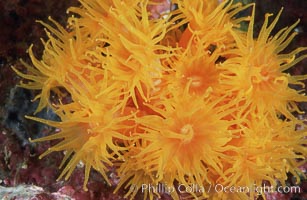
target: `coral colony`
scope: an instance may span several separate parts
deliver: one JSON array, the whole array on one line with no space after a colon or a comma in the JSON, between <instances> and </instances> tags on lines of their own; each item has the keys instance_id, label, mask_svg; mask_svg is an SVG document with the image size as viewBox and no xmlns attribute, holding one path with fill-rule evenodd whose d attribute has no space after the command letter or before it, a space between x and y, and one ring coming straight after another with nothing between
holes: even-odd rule
<instances>
[{"instance_id":1,"label":"coral colony","mask_svg":"<svg viewBox=\"0 0 307 200\"><path fill-rule=\"evenodd\" d=\"M69 8L68 28L64 28L52 19L51 23L39 22L45 26L48 39L43 41L44 51L40 59L35 56L31 46L28 51L33 64L25 64L25 72L14 69L18 75L25 79L19 86L32 90L39 91L35 99L39 102L36 113L47 107L58 115L60 122L29 116L27 118L58 128L60 132L38 139L31 142L59 140L57 144L48 149L41 157L56 151L66 152L61 165L62 171L59 178L68 179L79 162L83 162L85 167L84 191L86 190L91 169L97 170L110 185L108 174L111 167L115 168L119 181L114 193L121 188L127 189L125 197L133 199L137 193L142 193L144 199L158 197L163 193L168 193L174 199L178 199L180 195L190 196L194 198L227 199L249 199L261 195L265 198L264 193L257 190L265 183L274 189L279 181L284 186L289 172L299 181L303 174L299 168L304 162L306 155L306 131L296 129L297 125L304 126L303 121L296 118L295 113L301 113L296 102L306 102L307 98L302 92L306 75L292 76L286 71L306 57L304 53L307 49L302 47L292 50L284 51L297 33L292 31L299 22L279 30L273 30L283 10L275 15L266 14L259 34L254 34L255 4L243 5L232 1L202 0L172 0L173 8L159 13L151 12L149 8L159 6L158 0L80 0L81 6ZM50 101L51 97L57 97L57 101ZM250 16L243 15L250 12Z\"/></svg>"}]
</instances>

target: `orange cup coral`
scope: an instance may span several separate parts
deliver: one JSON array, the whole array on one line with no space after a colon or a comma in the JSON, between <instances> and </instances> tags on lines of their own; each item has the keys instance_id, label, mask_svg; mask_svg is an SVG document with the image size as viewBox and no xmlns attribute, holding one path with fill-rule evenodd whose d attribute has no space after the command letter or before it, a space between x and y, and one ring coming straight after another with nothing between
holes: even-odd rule
<instances>
[{"instance_id":1,"label":"orange cup coral","mask_svg":"<svg viewBox=\"0 0 307 200\"><path fill-rule=\"evenodd\" d=\"M277 180L284 184L290 171L299 181L299 175L303 173L298 168L304 161L306 154L306 131L296 129L297 125L304 126L303 122L295 117L294 112L301 112L295 103L307 101L307 97L302 92L292 89L291 85L304 85L301 81L307 79L306 75L292 76L285 71L307 57L303 52L307 49L302 47L285 54L284 50L297 33L291 33L297 24L282 29L273 36L271 33L279 18L281 11L270 24L268 13L258 36L254 37L254 27L255 5L233 4L233 1L175 0L171 2L175 5L159 15L149 10L161 4L158 0L109 0L105 1L93 0L80 0L81 6L67 9L74 14L68 20L69 29L65 29L52 20L54 26L41 22L45 27L49 39L43 42L45 49L41 59L36 59L31 47L29 51L33 66L24 63L28 72L14 71L26 80L19 85L28 89L41 91L34 99L40 101L36 112L46 107L51 108L62 120L58 122L32 117L28 118L59 128L61 132L31 141L38 142L61 139L59 143L46 151L43 156L55 151L67 151L62 163L63 170L60 177L69 178L77 164L82 161L85 165L85 176L84 187L85 191L91 168L100 172L109 184L108 170L114 165L120 181L115 192L122 187L134 188L126 193L126 197L133 199L138 192L151 199L166 190L176 200L181 193L198 198L220 199L239 198L247 199L261 194L251 190L229 194L209 191L207 186L220 185L238 187L261 186L264 180L275 186ZM50 92L54 92L59 99L57 103L50 103ZM238 17L240 12L249 9L253 11L250 16ZM69 96L70 102L60 101L64 96ZM241 28L242 23L249 24L246 31Z\"/></svg>"}]
</instances>

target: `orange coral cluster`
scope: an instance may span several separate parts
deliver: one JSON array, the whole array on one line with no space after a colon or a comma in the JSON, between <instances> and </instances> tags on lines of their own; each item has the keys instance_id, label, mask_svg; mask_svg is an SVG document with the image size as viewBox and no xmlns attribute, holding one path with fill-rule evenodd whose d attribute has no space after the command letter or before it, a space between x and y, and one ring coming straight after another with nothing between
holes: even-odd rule
<instances>
[{"instance_id":1,"label":"orange coral cluster","mask_svg":"<svg viewBox=\"0 0 307 200\"><path fill-rule=\"evenodd\" d=\"M306 130L296 130L297 125L304 126L302 121L298 120L293 113L300 111L295 103L307 101L307 97L300 91L292 89L291 85L303 86L302 80L307 76L292 76L285 71L306 57L305 48L299 48L291 52L284 51L296 34L291 32L297 24L282 29L272 37L271 33L278 20L281 12L270 22L268 13L258 36L254 37L255 4L245 6L228 1L220 3L216 0L204 1L172 0L176 7L158 15L148 9L159 5L159 1L141 0L80 0L81 6L67 9L73 15L68 19L69 28L64 28L51 19L54 26L41 22L45 27L49 39L43 42L45 49L41 59L37 59L30 47L29 52L34 67L24 63L28 73L15 72L28 81L20 83L22 87L41 91L34 99L39 100L37 112L46 107L51 108L62 120L57 122L32 117L28 118L59 128L61 132L32 141L39 142L58 139L62 139L59 143L46 151L43 156L55 151L67 151L62 164L63 170L60 177L68 178L81 160L85 165L84 190L92 168L100 172L106 181L110 182L107 173L111 165L115 167L120 180L115 192L122 187L126 188L131 187L136 189L127 191L126 197L134 198L137 192L144 192L144 199L159 196L159 191L140 191L144 184L158 186L196 185L205 188L210 185L220 184L226 186L260 186L264 180L275 186L277 180L284 184L289 171L299 180L300 171L297 167L304 161L306 154ZM185 191L196 198L229 199L229 194L205 190ZM258 194L252 190L244 193L231 194L247 199ZM250 16L238 17L240 12L248 9L253 11ZM51 91L59 98L59 103L55 104L50 101ZM174 199L178 199L179 191L169 192ZM60 100L68 94L72 101L66 102ZM243 23L248 24L247 31L240 28Z\"/></svg>"}]
</instances>

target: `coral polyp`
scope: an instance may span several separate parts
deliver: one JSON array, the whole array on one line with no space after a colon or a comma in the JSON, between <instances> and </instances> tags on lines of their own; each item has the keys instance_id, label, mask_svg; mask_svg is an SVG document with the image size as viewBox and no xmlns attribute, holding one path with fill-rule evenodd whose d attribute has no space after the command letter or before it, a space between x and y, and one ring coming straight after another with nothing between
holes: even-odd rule
<instances>
[{"instance_id":1,"label":"coral polyp","mask_svg":"<svg viewBox=\"0 0 307 200\"><path fill-rule=\"evenodd\" d=\"M262 186L264 181L275 187L279 181L284 186L289 172L298 180L304 175L300 168L306 156L306 130L297 130L297 126L305 127L303 121L298 118L296 113L302 113L297 103L306 102L307 98L301 90L295 90L293 86L304 88L305 75L293 76L286 71L305 58L307 48L301 47L289 52L285 50L296 34L293 30L299 22L271 34L283 10L273 17L268 13L258 35L254 33L255 15L255 4L244 5L231 1L177 0L171 1L174 5L158 14L153 8L164 5L162 1L152 0L135 1L131 0L80 0L81 6L69 8L70 15L66 29L50 18L53 25L40 22L45 27L48 39L43 41L44 49L43 55L38 59L30 46L29 52L33 65L23 62L26 68L25 73L14 69L18 75L25 79L19 86L38 91L35 100L39 100L37 112L47 107L57 114L61 121L57 122L32 116L27 118L58 128L58 133L30 141L35 142L59 140L57 144L48 149L41 157L56 151L62 151L66 153L61 165L62 171L59 178L69 178L80 161L85 164L85 176L84 187L86 191L91 170L96 170L102 175L106 182L110 184L108 173L112 168L118 176L119 181L114 193L123 188L128 190L125 197L133 199L140 193L144 199L158 197L168 189L166 193L174 199L179 199L181 195L204 199L226 199L233 198L250 199L259 195L265 198L265 194L252 190L234 193L219 193L207 190L209 186L220 185L238 187ZM199 189L182 190L193 186ZM52 101L50 96L56 97L57 101Z\"/></svg>"}]
</instances>

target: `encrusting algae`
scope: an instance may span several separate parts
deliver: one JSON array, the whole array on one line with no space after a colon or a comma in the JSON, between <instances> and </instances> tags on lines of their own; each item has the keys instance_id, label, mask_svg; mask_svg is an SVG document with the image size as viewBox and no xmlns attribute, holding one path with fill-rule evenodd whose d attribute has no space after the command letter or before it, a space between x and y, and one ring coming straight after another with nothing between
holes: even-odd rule
<instances>
[{"instance_id":1,"label":"encrusting algae","mask_svg":"<svg viewBox=\"0 0 307 200\"><path fill-rule=\"evenodd\" d=\"M233 1L173 0L174 7L163 13L151 13L149 7L159 6L159 0L143 0L139 1L127 0L80 0L81 6L67 9L72 14L68 21L68 28L61 27L58 23L51 19L52 25L42 22L46 29L48 40L43 42L45 49L40 59L35 57L31 46L29 50L32 66L25 63L26 73L14 69L16 73L27 81L19 83L21 87L41 91L34 99L39 101L37 112L47 107L55 112L60 117L60 122L32 117L26 117L57 128L61 131L52 135L30 141L37 142L60 139L59 143L47 150L41 158L55 151L66 151L61 167L62 171L60 177L69 178L77 164L82 161L85 165L84 191L86 190L90 172L92 168L101 173L106 182L110 183L107 173L114 166L120 182L114 192L122 188L128 189L125 197L132 199L139 193L143 193L144 199L152 199L160 196L161 191L143 190L143 185L175 189L167 192L174 199L179 199L179 195L202 199L251 199L259 195L266 195L253 191L252 186L261 186L264 181L275 187L278 181L284 186L289 172L298 180L304 175L298 167L304 163L306 155L306 130L297 130L297 125L306 126L293 113L301 112L296 103L307 101L307 97L300 91L292 89L294 85L304 88L303 80L307 79L306 75L292 76L285 71L306 57L306 48L300 47L288 53L284 51L296 34L293 30L298 22L289 27L285 27L272 36L272 32L283 10L274 17L267 13L259 34L255 37L254 30L255 5L234 4ZM247 191L238 191L234 193L219 193L207 188L216 185L251 188ZM197 186L201 190L184 190L179 186ZM244 10L251 10L251 16L241 16ZM56 103L50 100L51 94L59 98ZM240 28L243 23L247 24L247 31Z\"/></svg>"}]
</instances>

